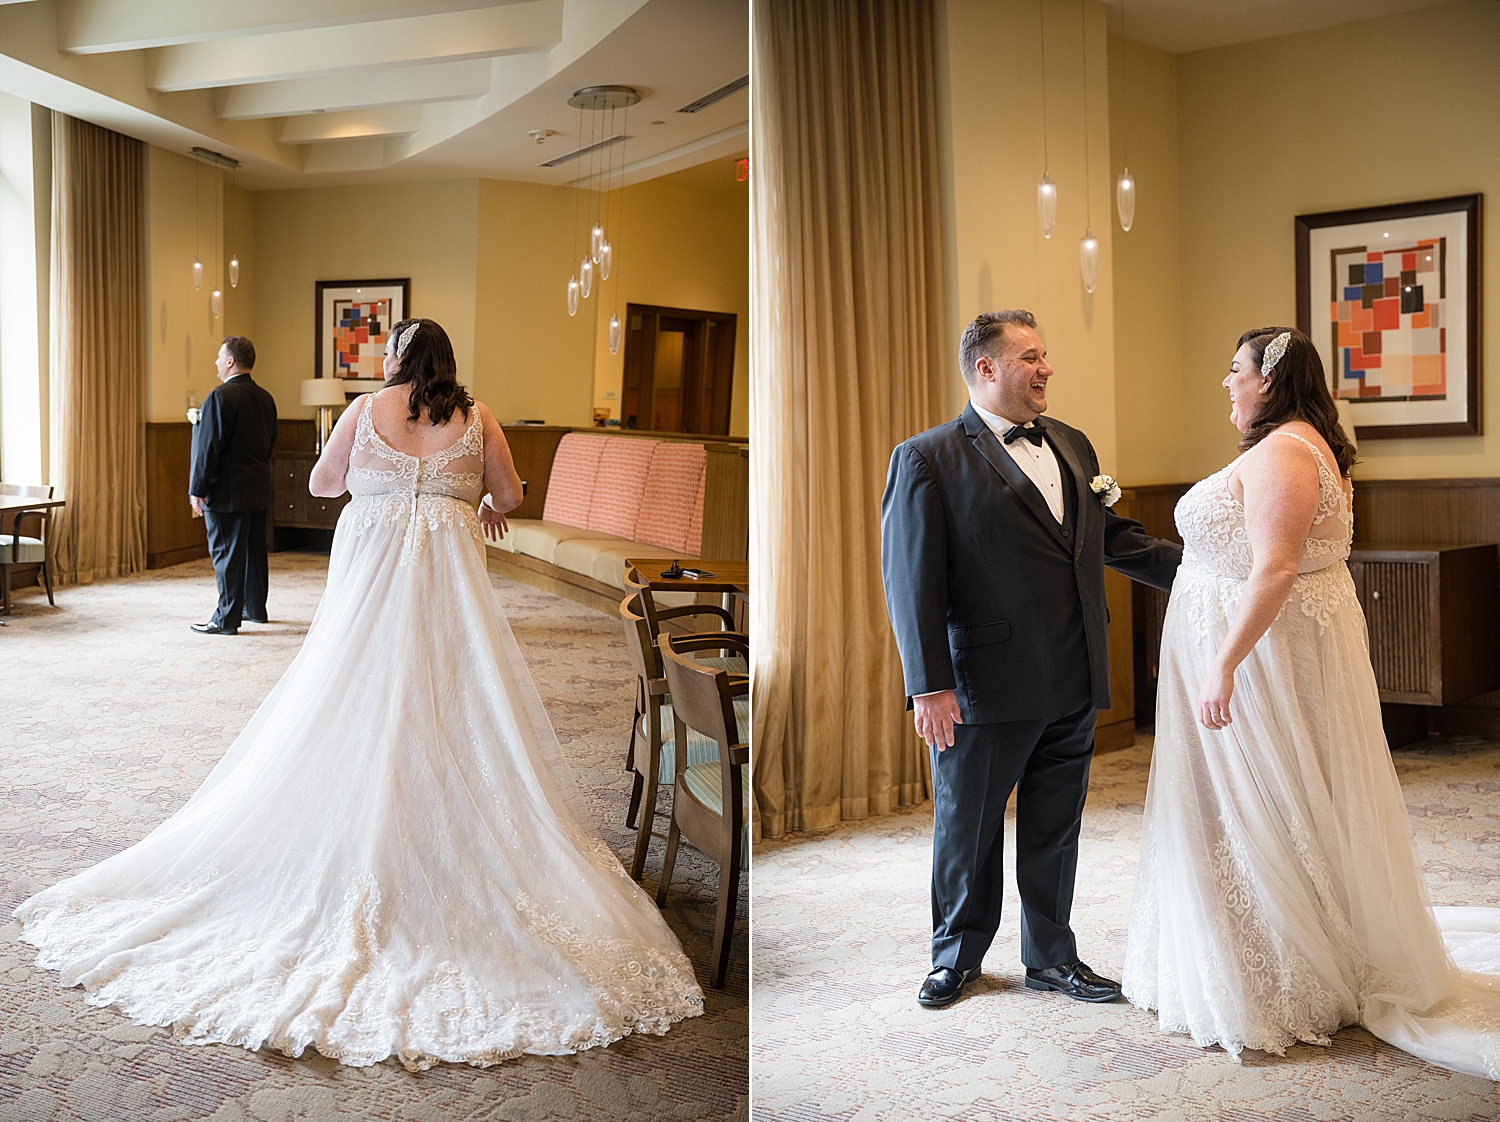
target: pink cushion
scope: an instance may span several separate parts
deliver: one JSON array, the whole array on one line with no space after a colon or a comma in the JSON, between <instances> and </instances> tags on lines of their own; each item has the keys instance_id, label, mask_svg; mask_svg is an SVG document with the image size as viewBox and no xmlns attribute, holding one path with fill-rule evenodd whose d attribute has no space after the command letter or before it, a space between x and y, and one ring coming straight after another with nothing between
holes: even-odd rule
<instances>
[{"instance_id":1,"label":"pink cushion","mask_svg":"<svg viewBox=\"0 0 1500 1122\"><path fill-rule=\"evenodd\" d=\"M701 548L702 512L706 470L706 452L702 444L661 442L656 449L645 484L639 524L634 535L636 540L697 556Z\"/></svg>"},{"instance_id":2,"label":"pink cushion","mask_svg":"<svg viewBox=\"0 0 1500 1122\"><path fill-rule=\"evenodd\" d=\"M590 529L589 515L598 476L600 460L607 446L617 441L608 437L588 434L569 433L562 438L557 449L550 474L543 516L544 520Z\"/></svg>"},{"instance_id":3,"label":"pink cushion","mask_svg":"<svg viewBox=\"0 0 1500 1122\"><path fill-rule=\"evenodd\" d=\"M630 538L634 537L653 457L659 442L653 440L621 437L605 439L606 445L600 459L587 524L589 529Z\"/></svg>"}]
</instances>

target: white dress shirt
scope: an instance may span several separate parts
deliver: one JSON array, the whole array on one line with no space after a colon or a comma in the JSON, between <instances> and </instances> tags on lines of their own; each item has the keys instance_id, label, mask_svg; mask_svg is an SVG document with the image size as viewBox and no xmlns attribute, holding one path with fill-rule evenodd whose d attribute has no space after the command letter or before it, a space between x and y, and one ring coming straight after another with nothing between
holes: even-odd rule
<instances>
[{"instance_id":1,"label":"white dress shirt","mask_svg":"<svg viewBox=\"0 0 1500 1122\"><path fill-rule=\"evenodd\" d=\"M1047 503L1049 509L1060 525L1065 518L1065 509L1060 466L1055 453L1049 442L1045 440L1038 446L1025 439L1017 439L1007 445L1004 438L1016 423L1000 415L987 411L970 400L976 412L996 436L1002 447L1035 485Z\"/></svg>"}]
</instances>

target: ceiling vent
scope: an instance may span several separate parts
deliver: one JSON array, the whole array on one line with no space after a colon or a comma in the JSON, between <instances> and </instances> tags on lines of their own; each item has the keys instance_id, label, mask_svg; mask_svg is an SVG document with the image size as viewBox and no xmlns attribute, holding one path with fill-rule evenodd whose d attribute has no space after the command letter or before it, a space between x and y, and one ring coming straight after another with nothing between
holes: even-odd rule
<instances>
[{"instance_id":1,"label":"ceiling vent","mask_svg":"<svg viewBox=\"0 0 1500 1122\"><path fill-rule=\"evenodd\" d=\"M593 144L587 145L571 152L557 157L540 165L541 167L552 168L580 158L622 142L632 138L622 134L618 134Z\"/></svg>"},{"instance_id":2,"label":"ceiling vent","mask_svg":"<svg viewBox=\"0 0 1500 1122\"><path fill-rule=\"evenodd\" d=\"M708 93L680 108L677 112L682 113L696 113L737 92L747 87L749 83L749 78L748 74L728 83Z\"/></svg>"}]
</instances>

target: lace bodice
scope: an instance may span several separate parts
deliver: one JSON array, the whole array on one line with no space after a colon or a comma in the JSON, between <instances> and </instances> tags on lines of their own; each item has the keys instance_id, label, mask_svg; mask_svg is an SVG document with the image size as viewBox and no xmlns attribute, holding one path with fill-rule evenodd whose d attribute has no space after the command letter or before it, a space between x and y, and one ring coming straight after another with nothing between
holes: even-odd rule
<instances>
[{"instance_id":1,"label":"lace bodice","mask_svg":"<svg viewBox=\"0 0 1500 1122\"><path fill-rule=\"evenodd\" d=\"M371 396L367 397L358 418L346 481L350 494L355 496L397 493L409 496L414 493L444 495L469 503L477 502L483 488L483 433L477 408L471 408L469 423L459 440L441 451L425 457L415 457L395 450L380 437L371 418Z\"/></svg>"},{"instance_id":2,"label":"lace bodice","mask_svg":"<svg viewBox=\"0 0 1500 1122\"><path fill-rule=\"evenodd\" d=\"M1177 504L1174 519L1184 543L1183 568L1207 571L1243 580L1249 577L1253 564L1253 553L1249 539L1243 503L1229 489L1229 476L1242 459L1243 455L1191 488ZM1317 464L1319 475L1319 499L1317 511L1299 557L1298 573L1311 573L1348 559L1353 533L1353 514L1341 481L1314 443L1295 433L1281 429L1271 435L1291 437L1305 445Z\"/></svg>"},{"instance_id":3,"label":"lace bodice","mask_svg":"<svg viewBox=\"0 0 1500 1122\"><path fill-rule=\"evenodd\" d=\"M440 527L462 526L483 555L482 531L474 507L483 490L483 431L478 409L471 408L469 422L459 440L431 456L415 457L393 449L376 431L371 416L370 398L366 398L359 415L345 483L353 498L341 516L339 526L359 535L376 527L403 527L399 564L413 564L421 558L428 542Z\"/></svg>"}]
</instances>

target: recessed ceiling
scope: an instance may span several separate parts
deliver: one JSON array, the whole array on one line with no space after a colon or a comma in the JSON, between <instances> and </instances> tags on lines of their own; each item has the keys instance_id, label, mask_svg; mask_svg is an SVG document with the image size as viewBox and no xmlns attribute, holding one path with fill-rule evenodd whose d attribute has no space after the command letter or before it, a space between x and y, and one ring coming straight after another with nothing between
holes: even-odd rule
<instances>
[{"instance_id":1,"label":"recessed ceiling","mask_svg":"<svg viewBox=\"0 0 1500 1122\"><path fill-rule=\"evenodd\" d=\"M1176 54L1281 36L1448 3L1453 0L1124 0L1125 38ZM1119 33L1122 0L1105 0L1109 13L1109 30Z\"/></svg>"},{"instance_id":2,"label":"recessed ceiling","mask_svg":"<svg viewBox=\"0 0 1500 1122\"><path fill-rule=\"evenodd\" d=\"M742 86L695 112L682 111L748 73L748 0L200 0L0 0L0 90L185 154L197 146L241 161L240 185L261 188L476 176L565 184L610 169L625 182L636 182L744 149L748 132L748 96ZM633 86L642 100L627 112L596 113L568 107L568 98L581 87L607 84ZM558 161L578 148L581 133L585 144L623 137L593 157Z\"/></svg>"}]
</instances>

